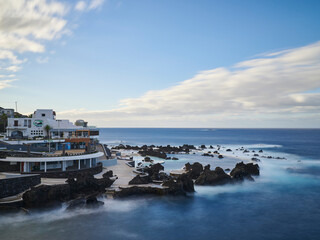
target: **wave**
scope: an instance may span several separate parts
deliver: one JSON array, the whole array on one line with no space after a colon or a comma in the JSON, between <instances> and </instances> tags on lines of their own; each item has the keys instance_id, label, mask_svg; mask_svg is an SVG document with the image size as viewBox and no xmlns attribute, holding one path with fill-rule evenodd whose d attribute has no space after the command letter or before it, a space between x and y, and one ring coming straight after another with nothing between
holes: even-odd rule
<instances>
[{"instance_id":1,"label":"wave","mask_svg":"<svg viewBox=\"0 0 320 240\"><path fill-rule=\"evenodd\" d=\"M110 145L116 145L129 143L127 141L119 140L106 140L108 141L104 140L100 140L100 143Z\"/></svg>"},{"instance_id":2,"label":"wave","mask_svg":"<svg viewBox=\"0 0 320 240\"><path fill-rule=\"evenodd\" d=\"M67 205L68 204L64 204L60 207L54 209L48 210L37 210L33 211L31 210L29 215L19 213L9 214L4 214L0 216L0 229L6 225L16 224L35 223L44 223L53 222L66 219L69 219L83 215L87 215L92 214L104 212L129 212L134 210L144 205L148 199L134 199L116 200L112 199L100 198L100 201L104 202L104 205L98 208L94 209L89 209L87 208L70 211L66 211Z\"/></svg>"},{"instance_id":3,"label":"wave","mask_svg":"<svg viewBox=\"0 0 320 240\"><path fill-rule=\"evenodd\" d=\"M260 143L262 144L253 144L245 145L242 147L249 148L263 148L261 149L268 148L279 148L283 147L282 145L272 144L264 144Z\"/></svg>"}]
</instances>

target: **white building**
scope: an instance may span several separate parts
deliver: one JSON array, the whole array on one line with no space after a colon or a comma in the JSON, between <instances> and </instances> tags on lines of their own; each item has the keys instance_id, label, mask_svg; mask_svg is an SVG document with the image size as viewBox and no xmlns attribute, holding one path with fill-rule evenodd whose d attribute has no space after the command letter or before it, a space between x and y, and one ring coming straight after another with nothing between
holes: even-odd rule
<instances>
[{"instance_id":1,"label":"white building","mask_svg":"<svg viewBox=\"0 0 320 240\"><path fill-rule=\"evenodd\" d=\"M9 117L14 117L14 109L7 109L0 107L0 115L5 114Z\"/></svg>"},{"instance_id":2,"label":"white building","mask_svg":"<svg viewBox=\"0 0 320 240\"><path fill-rule=\"evenodd\" d=\"M46 156L40 157L6 157L5 159L1 159L2 162L7 162L13 165L17 165L19 168L21 173L30 173L40 171L47 172L47 170L65 171L72 170L80 170L80 169L96 167L98 158L102 157L104 154L101 152L94 152L96 153L83 154L72 156L66 156L44 157Z\"/></svg>"},{"instance_id":3,"label":"white building","mask_svg":"<svg viewBox=\"0 0 320 240\"><path fill-rule=\"evenodd\" d=\"M58 137L68 138L74 135L75 131L84 129L80 126L76 126L68 120L56 120L56 113L51 109L37 109L32 116L32 118L8 118L7 135L10 138L26 138L30 139L36 137L44 137L48 135L45 127L48 125L51 129L50 134L52 138Z\"/></svg>"}]
</instances>

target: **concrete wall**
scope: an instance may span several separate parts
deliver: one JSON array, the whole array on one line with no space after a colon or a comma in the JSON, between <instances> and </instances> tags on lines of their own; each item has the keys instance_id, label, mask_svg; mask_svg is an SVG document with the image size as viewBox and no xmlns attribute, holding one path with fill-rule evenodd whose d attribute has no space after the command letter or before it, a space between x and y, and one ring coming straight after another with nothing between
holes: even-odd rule
<instances>
[{"instance_id":1,"label":"concrete wall","mask_svg":"<svg viewBox=\"0 0 320 240\"><path fill-rule=\"evenodd\" d=\"M40 175L27 175L23 176L13 177L2 179L0 179L0 198L3 198L15 195L21 193L25 191L31 187L37 185L41 183L41 180Z\"/></svg>"},{"instance_id":2,"label":"concrete wall","mask_svg":"<svg viewBox=\"0 0 320 240\"><path fill-rule=\"evenodd\" d=\"M104 167L108 167L117 165L117 160L116 158L114 159L103 160L97 161L101 163L102 163Z\"/></svg>"}]
</instances>

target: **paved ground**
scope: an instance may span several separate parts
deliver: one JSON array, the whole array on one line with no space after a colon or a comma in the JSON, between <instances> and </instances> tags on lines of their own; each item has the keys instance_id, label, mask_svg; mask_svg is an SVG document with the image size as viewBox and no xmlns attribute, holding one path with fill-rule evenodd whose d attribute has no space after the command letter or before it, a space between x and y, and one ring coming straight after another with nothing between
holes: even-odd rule
<instances>
[{"instance_id":1,"label":"paved ground","mask_svg":"<svg viewBox=\"0 0 320 240\"><path fill-rule=\"evenodd\" d=\"M66 183L67 178L41 178L41 184L49 185L64 184Z\"/></svg>"},{"instance_id":2,"label":"paved ground","mask_svg":"<svg viewBox=\"0 0 320 240\"><path fill-rule=\"evenodd\" d=\"M101 172L101 177L103 173L109 170L112 170L114 175L117 175L118 177L118 178L111 187L127 186L129 181L134 177L135 177L136 174L133 173L134 168L132 168L128 166L124 163L128 162L125 160L117 160L118 164L114 166L111 166L106 169L105 168L102 174ZM100 174L99 174L94 177L99 177Z\"/></svg>"}]
</instances>

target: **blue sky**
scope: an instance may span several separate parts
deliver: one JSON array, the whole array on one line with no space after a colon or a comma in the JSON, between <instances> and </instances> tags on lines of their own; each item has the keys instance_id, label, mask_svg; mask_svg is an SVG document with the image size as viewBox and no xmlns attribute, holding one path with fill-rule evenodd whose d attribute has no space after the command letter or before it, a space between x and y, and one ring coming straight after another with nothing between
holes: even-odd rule
<instances>
[{"instance_id":1,"label":"blue sky","mask_svg":"<svg viewBox=\"0 0 320 240\"><path fill-rule=\"evenodd\" d=\"M22 62L14 64L20 68L16 73L5 69L12 64L12 60L2 57L0 68L0 107L14 107L14 102L18 101L18 111L28 114L37 108L54 108L61 117L74 119L84 118L97 125L104 126L134 127L138 126L169 127L320 127L319 106L320 78L316 78L317 72L307 72L319 65L319 55L308 56L309 51L318 53L320 36L320 1L212 1L145 1L133 0L39 1L30 7L30 14L21 14L27 2L16 0L10 2L1 0L0 5L5 6L4 10L0 11L0 35L15 37L18 43L22 39L27 39L42 46L43 50L38 46L12 46L12 41L0 41L0 59L2 50L11 52ZM285 50L289 51L289 55L302 52L308 59L302 59L297 66L308 64L309 68L302 68L291 72L287 64L281 65L281 72L268 80L264 79L262 72L252 75L252 85L230 83L246 81L244 73L238 75L239 68L234 70L235 65L250 60L270 58L269 54ZM218 93L214 86L223 82L232 89L238 88L229 94L230 99L219 95L226 86L220 86ZM198 88L198 83L188 87L188 79L194 81L208 80L212 89ZM229 70L228 76L219 73L212 75L205 72L222 68ZM310 77L307 85L299 84L302 79L295 79L299 74ZM30 21L34 15L40 23L41 36L36 35L40 28ZM48 23L47 18L56 18L62 27ZM265 104L269 101L261 101L261 96L275 100L274 104ZM273 58L275 67L279 59L278 55ZM5 20L11 18L18 22L13 24ZM272 90L279 88L276 96L272 96ZM250 64L249 68L256 71L256 65ZM284 80L278 76L288 72ZM285 86L292 85L291 89L282 88L281 84ZM45 36L52 31L55 31L52 37ZM205 70L204 78L197 75ZM271 82L262 88L255 87L264 84ZM234 92L244 92L240 97ZM287 59L287 55L281 55L282 59ZM176 96L168 95L171 91ZM201 109L205 104L209 107ZM301 96L307 92L311 94ZM226 108L230 111L221 111ZM237 99L231 104L232 99Z\"/></svg>"}]
</instances>

